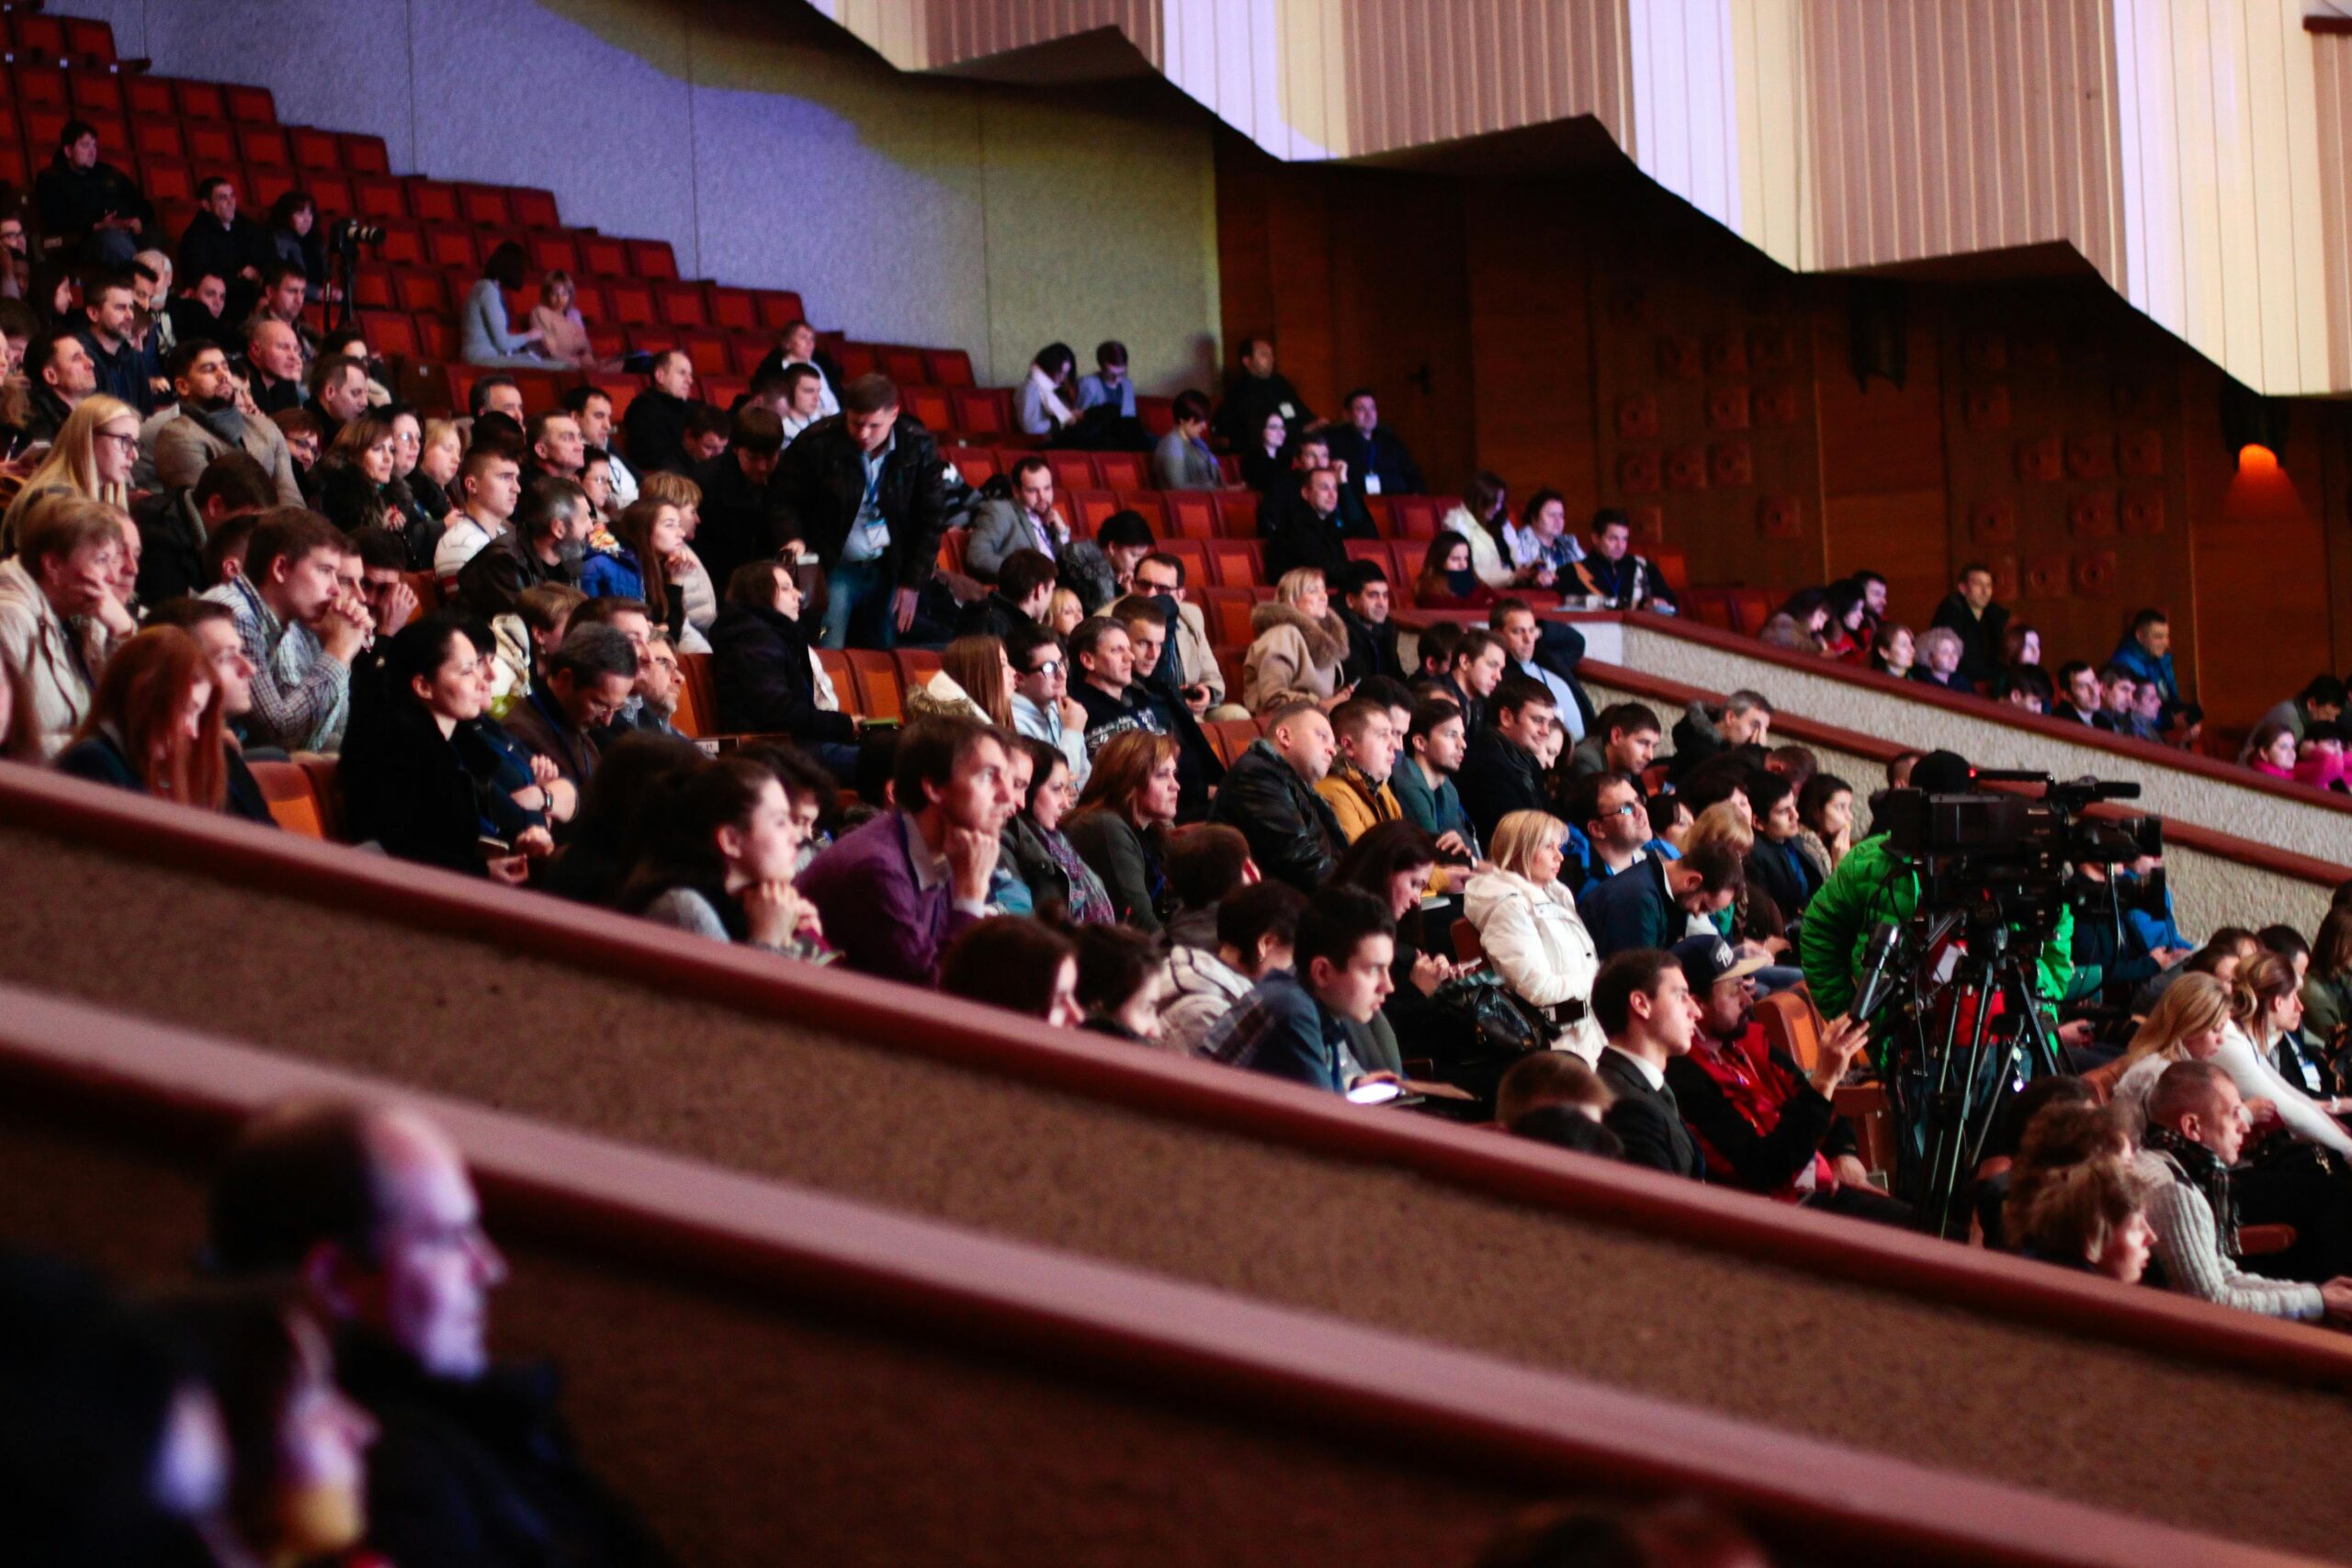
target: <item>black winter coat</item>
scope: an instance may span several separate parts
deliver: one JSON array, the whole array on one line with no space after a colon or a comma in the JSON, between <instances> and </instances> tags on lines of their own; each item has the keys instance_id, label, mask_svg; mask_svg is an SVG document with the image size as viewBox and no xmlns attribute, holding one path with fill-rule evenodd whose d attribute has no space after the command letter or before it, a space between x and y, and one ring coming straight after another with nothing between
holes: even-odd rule
<instances>
[{"instance_id":1,"label":"black winter coat","mask_svg":"<svg viewBox=\"0 0 2352 1568\"><path fill-rule=\"evenodd\" d=\"M690 466L682 445L690 405L687 400L650 387L632 399L622 423L622 438L628 465L640 476L659 471L686 472Z\"/></svg>"},{"instance_id":2,"label":"black winter coat","mask_svg":"<svg viewBox=\"0 0 2352 1568\"><path fill-rule=\"evenodd\" d=\"M1533 754L1508 740L1491 726L1483 727L1471 738L1454 784L1483 843L1492 844L1497 825L1510 813L1521 810L1552 810L1542 766Z\"/></svg>"},{"instance_id":3,"label":"black winter coat","mask_svg":"<svg viewBox=\"0 0 2352 1568\"><path fill-rule=\"evenodd\" d=\"M559 1410L557 1376L546 1367L497 1367L469 1382L427 1377L408 1357L355 1335L337 1348L337 1372L345 1391L377 1420L381 1431L368 1459L368 1547L398 1563L466 1562L475 1568L647 1568L673 1561L628 1506L579 1460Z\"/></svg>"},{"instance_id":4,"label":"black winter coat","mask_svg":"<svg viewBox=\"0 0 2352 1568\"><path fill-rule=\"evenodd\" d=\"M376 840L390 856L478 876L487 874L477 842L485 829L472 776L468 773L457 744L442 735L428 711L408 695L379 694L363 703L355 692L355 706L339 768L350 830L355 841Z\"/></svg>"},{"instance_id":5,"label":"black winter coat","mask_svg":"<svg viewBox=\"0 0 2352 1568\"><path fill-rule=\"evenodd\" d=\"M1338 513L1328 518L1318 516L1303 495L1294 492L1279 502L1271 524L1261 523L1266 536L1264 554L1266 581L1277 582L1285 572L1302 567L1321 568L1329 581L1339 581L1350 563L1345 546L1349 540L1377 540L1377 531L1367 514L1352 514L1348 497L1343 492Z\"/></svg>"},{"instance_id":6,"label":"black winter coat","mask_svg":"<svg viewBox=\"0 0 2352 1568\"><path fill-rule=\"evenodd\" d=\"M797 622L769 609L729 603L722 605L707 634L713 651L712 671L721 732L736 734L788 734L799 741L854 743L857 730L851 716L817 707L808 638Z\"/></svg>"},{"instance_id":7,"label":"black winter coat","mask_svg":"<svg viewBox=\"0 0 2352 1568\"><path fill-rule=\"evenodd\" d=\"M718 589L722 592L736 569L754 561L773 559L783 541L771 485L753 486L732 448L695 466L691 473L702 494L695 548Z\"/></svg>"},{"instance_id":8,"label":"black winter coat","mask_svg":"<svg viewBox=\"0 0 2352 1568\"><path fill-rule=\"evenodd\" d=\"M863 502L865 488L864 454L840 415L812 424L786 449L772 482L780 543L795 538L804 542L828 569L838 563ZM948 512L951 473L926 428L910 414L901 412L894 426L890 449L883 462L877 494L878 507L890 527L891 542L883 558L889 578L901 587L918 588L932 577Z\"/></svg>"},{"instance_id":9,"label":"black winter coat","mask_svg":"<svg viewBox=\"0 0 2352 1568\"><path fill-rule=\"evenodd\" d=\"M1266 740L1254 741L1228 770L1209 811L1209 820L1232 826L1243 833L1261 873L1312 894L1328 879L1345 837L1329 806Z\"/></svg>"}]
</instances>

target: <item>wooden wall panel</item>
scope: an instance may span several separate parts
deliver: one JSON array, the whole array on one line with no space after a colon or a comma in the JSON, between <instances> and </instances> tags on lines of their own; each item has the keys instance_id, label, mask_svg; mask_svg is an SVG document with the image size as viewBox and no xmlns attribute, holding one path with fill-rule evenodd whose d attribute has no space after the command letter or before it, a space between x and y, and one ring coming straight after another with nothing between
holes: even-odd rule
<instances>
[{"instance_id":1,"label":"wooden wall panel","mask_svg":"<svg viewBox=\"0 0 2352 1568\"><path fill-rule=\"evenodd\" d=\"M1547 485L1563 492L1572 525L1581 523L1599 503L1589 300L1592 262L1586 222L1569 206L1519 186L1475 186L1466 196L1465 231L1482 235L1510 234L1512 243L1469 244L1469 310L1474 380L1476 465L1509 477L1520 502Z\"/></svg>"},{"instance_id":2,"label":"wooden wall panel","mask_svg":"<svg viewBox=\"0 0 2352 1568\"><path fill-rule=\"evenodd\" d=\"M1826 288L1811 324L1815 345L1815 394L1820 436L1827 576L1841 576L1868 568L1885 576L1902 624L1918 626L1949 585L1951 565L1947 546L1948 499L1939 335L1922 290L1909 290L1916 310L1906 331L1906 378L1900 387L1880 375L1864 383L1851 370L1850 319L1844 288Z\"/></svg>"},{"instance_id":3,"label":"wooden wall panel","mask_svg":"<svg viewBox=\"0 0 2352 1568\"><path fill-rule=\"evenodd\" d=\"M2050 667L2067 658L2101 659L2115 647L2122 621L2141 604L2187 604L2190 591L2179 353L2095 284L1955 290L1946 296L1943 388L1952 502L1948 532L1954 561L1981 558L1992 566L2014 616L2039 628ZM2184 657L2193 657L2193 627L2178 627Z\"/></svg>"}]
</instances>

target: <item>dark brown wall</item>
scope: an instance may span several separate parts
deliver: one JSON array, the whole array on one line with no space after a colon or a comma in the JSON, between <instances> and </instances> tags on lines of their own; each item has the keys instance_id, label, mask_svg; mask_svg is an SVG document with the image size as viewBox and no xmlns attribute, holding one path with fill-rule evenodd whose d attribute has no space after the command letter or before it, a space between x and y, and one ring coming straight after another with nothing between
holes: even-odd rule
<instances>
[{"instance_id":1,"label":"dark brown wall","mask_svg":"<svg viewBox=\"0 0 2352 1568\"><path fill-rule=\"evenodd\" d=\"M1622 164L1522 179L1283 165L1229 141L1220 155L1220 246L1227 341L1272 329L1290 373L1316 405L1358 378L1382 386L1386 414L1422 455L1433 487L1451 491L1480 466L1504 475L1518 502L1544 484L1563 490L1574 517L1602 504L1626 507L1641 533L1682 548L1699 584L1785 589L1871 566L1891 579L1897 618L1920 627L1962 561L1987 559L2016 615L2043 631L2045 663L2106 657L2134 608L2157 604L2173 615L2179 666L2222 728L2240 728L2316 671L2352 663L2352 469L2344 410L2318 400L2295 402L2283 459L2302 505L2248 513L2227 504L2235 457L2222 436L2220 373L2057 254L2007 265L2015 276L1900 284L1906 375L1860 382L1851 369L1854 280L1792 275ZM1425 363L1442 395L1432 401L1404 380Z\"/></svg>"}]
</instances>

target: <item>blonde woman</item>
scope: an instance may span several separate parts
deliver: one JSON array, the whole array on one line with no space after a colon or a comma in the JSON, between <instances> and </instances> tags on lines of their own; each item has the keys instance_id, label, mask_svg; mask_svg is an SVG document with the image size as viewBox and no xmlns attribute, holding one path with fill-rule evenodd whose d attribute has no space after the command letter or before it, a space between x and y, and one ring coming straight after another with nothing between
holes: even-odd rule
<instances>
[{"instance_id":1,"label":"blonde woman","mask_svg":"<svg viewBox=\"0 0 2352 1568\"><path fill-rule=\"evenodd\" d=\"M1011 705L1013 674L1003 641L992 636L975 636L955 639L942 652L942 669L907 694L908 718L956 716L976 718L1008 730L1013 728Z\"/></svg>"},{"instance_id":2,"label":"blonde woman","mask_svg":"<svg viewBox=\"0 0 2352 1568\"><path fill-rule=\"evenodd\" d=\"M2147 1099L2165 1069L2178 1060L2212 1060L2219 1053L2231 1021L2232 998L2229 989L2210 975L2190 973L2171 983L2133 1036L2123 1058L2125 1066L2111 1093L2111 1103L2120 1120L2136 1139L2144 1127Z\"/></svg>"},{"instance_id":3,"label":"blonde woman","mask_svg":"<svg viewBox=\"0 0 2352 1568\"><path fill-rule=\"evenodd\" d=\"M1465 891L1465 914L1476 930L1487 962L1511 993L1562 1028L1553 1048L1574 1053L1589 1064L1597 1061L1604 1036L1586 1008L1600 963L1595 943L1578 916L1571 892L1559 881L1566 829L1559 819L1541 811L1521 810L1501 818L1489 848L1493 869L1474 875Z\"/></svg>"},{"instance_id":4,"label":"blonde woman","mask_svg":"<svg viewBox=\"0 0 2352 1568\"><path fill-rule=\"evenodd\" d=\"M1057 587L1049 600L1046 618L1046 625L1058 636L1067 638L1086 617L1082 602L1075 592L1068 588Z\"/></svg>"},{"instance_id":5,"label":"blonde woman","mask_svg":"<svg viewBox=\"0 0 2352 1568\"><path fill-rule=\"evenodd\" d=\"M1322 569L1308 567L1287 571L1278 581L1275 600L1254 606L1251 617L1253 638L1246 656L1242 702L1254 714L1261 716L1291 702L1306 699L1327 706L1340 693L1340 673L1349 646L1345 626L1330 610L1328 586Z\"/></svg>"},{"instance_id":6,"label":"blonde woman","mask_svg":"<svg viewBox=\"0 0 2352 1568\"><path fill-rule=\"evenodd\" d=\"M674 563L673 581L684 601L684 620L678 646L683 653L706 653L711 650L706 635L718 615L718 592L707 570L690 545L699 527L702 491L695 481L682 474L664 472L646 475L639 485L639 500L655 500L676 507L679 514L684 543Z\"/></svg>"},{"instance_id":7,"label":"blonde woman","mask_svg":"<svg viewBox=\"0 0 2352 1568\"><path fill-rule=\"evenodd\" d=\"M44 493L62 490L127 512L130 474L139 454L140 415L132 406L107 395L94 394L84 399L65 420L47 455L27 478L0 521L0 550L15 549L19 523L33 500Z\"/></svg>"}]
</instances>

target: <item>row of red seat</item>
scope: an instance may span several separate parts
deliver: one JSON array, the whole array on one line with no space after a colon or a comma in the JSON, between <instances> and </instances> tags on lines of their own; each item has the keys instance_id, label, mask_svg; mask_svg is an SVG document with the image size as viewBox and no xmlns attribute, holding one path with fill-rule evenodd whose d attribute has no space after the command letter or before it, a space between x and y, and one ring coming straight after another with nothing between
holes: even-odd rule
<instances>
[{"instance_id":1,"label":"row of red seat","mask_svg":"<svg viewBox=\"0 0 2352 1568\"><path fill-rule=\"evenodd\" d=\"M117 61L110 25L101 20L51 16L38 10L9 8L0 14L0 54L10 60L30 62L36 59L57 62L73 62L90 73L102 73Z\"/></svg>"}]
</instances>

